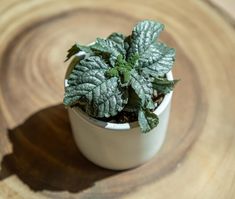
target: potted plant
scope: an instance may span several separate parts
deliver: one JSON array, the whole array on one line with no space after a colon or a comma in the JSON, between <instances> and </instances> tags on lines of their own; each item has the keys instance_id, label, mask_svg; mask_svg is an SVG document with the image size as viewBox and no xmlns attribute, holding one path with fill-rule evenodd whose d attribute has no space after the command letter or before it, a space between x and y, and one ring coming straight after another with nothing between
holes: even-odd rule
<instances>
[{"instance_id":1,"label":"potted plant","mask_svg":"<svg viewBox=\"0 0 235 199\"><path fill-rule=\"evenodd\" d=\"M171 70L175 59L175 50L156 40L160 33L165 28L163 24L150 20L145 20L138 23L134 28L131 35L125 36L120 33L113 33L104 39L97 38L96 42L86 46L78 44L73 45L68 51L67 60L74 56L68 68L65 79L65 88L64 103L68 110L72 128L75 140L80 150L89 160L98 165L105 168L117 170L132 168L142 164L153 157L160 148L164 141L168 122L173 87L177 81L173 79Z\"/></svg>"}]
</instances>

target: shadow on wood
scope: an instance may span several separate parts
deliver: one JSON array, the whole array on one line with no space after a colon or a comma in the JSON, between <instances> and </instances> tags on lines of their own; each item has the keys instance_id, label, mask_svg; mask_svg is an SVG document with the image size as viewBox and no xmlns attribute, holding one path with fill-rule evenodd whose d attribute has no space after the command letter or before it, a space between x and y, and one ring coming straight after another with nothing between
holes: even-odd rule
<instances>
[{"instance_id":1,"label":"shadow on wood","mask_svg":"<svg viewBox=\"0 0 235 199\"><path fill-rule=\"evenodd\" d=\"M56 191L61 190L66 190L70 192L78 192L86 189L94 185L94 183L109 176L117 174L118 172L113 171L100 168L96 166L83 157L77 148L73 139L66 110L64 109L63 105L59 105L50 107L38 112L25 121L23 124L13 129L8 131L8 137L13 147L13 151L10 155L5 155L1 163L0 180L4 179L11 175L16 175L34 191L47 190L52 190Z\"/></svg>"}]
</instances>

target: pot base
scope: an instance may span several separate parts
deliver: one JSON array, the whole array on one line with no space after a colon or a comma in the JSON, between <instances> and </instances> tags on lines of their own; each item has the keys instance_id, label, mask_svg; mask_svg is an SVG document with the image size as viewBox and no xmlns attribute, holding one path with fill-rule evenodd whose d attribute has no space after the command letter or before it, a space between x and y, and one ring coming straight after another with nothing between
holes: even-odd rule
<instances>
[{"instance_id":1,"label":"pot base","mask_svg":"<svg viewBox=\"0 0 235 199\"><path fill-rule=\"evenodd\" d=\"M149 132L145 134L141 133L139 126L125 130L112 129L100 126L94 123L92 118L90 118L80 111L74 108L69 108L68 110L72 128L73 134L77 145L83 155L89 160L95 164L101 167L114 170L121 170L130 169L139 166L143 164L155 156L155 154L159 151L161 147L164 142L165 138L169 115L170 107L170 102L165 110L159 116L160 121L158 126Z\"/></svg>"}]
</instances>

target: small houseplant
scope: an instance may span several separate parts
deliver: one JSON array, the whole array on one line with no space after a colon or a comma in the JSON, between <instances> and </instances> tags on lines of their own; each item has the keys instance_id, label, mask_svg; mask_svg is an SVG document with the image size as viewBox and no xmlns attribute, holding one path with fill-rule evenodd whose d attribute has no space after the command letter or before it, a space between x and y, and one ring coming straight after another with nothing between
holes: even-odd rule
<instances>
[{"instance_id":1,"label":"small houseplant","mask_svg":"<svg viewBox=\"0 0 235 199\"><path fill-rule=\"evenodd\" d=\"M86 46L78 44L73 45L68 51L67 60L74 56L67 71L65 79L65 87L64 104L69 108L69 114L75 139L82 153L91 161L103 167L111 169L125 169L137 166L145 162L155 155L163 143L168 122L172 91L174 86L177 81L173 79L171 71L175 58L175 50L156 40L160 33L165 28L163 24L150 20L145 20L138 23L134 28L131 35L125 36L120 33L113 33L104 39L97 38L96 42Z\"/></svg>"}]
</instances>

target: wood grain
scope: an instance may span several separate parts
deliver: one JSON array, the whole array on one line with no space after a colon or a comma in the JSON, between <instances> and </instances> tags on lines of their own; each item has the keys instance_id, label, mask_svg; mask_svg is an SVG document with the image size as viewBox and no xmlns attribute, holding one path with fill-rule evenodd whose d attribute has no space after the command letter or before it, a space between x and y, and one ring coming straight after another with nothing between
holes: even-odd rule
<instances>
[{"instance_id":1,"label":"wood grain","mask_svg":"<svg viewBox=\"0 0 235 199\"><path fill-rule=\"evenodd\" d=\"M177 0L173 2L160 0L142 2L142 1L64 1L31 1L9 0L0 2L0 110L0 157L1 161L0 180L0 198L92 198L170 198L182 198L231 199L235 198L235 121L234 117L235 107L235 67L235 31L229 23L204 1L190 1ZM76 41L86 44L91 42L97 37L104 37L113 32L118 31L129 34L134 24L139 20L146 18L159 20L166 24L166 31L161 35L161 39L177 49L177 59L174 70L174 76L181 79L175 90L170 121L166 143L158 155L148 163L135 169L121 172L116 172L99 168L84 158L77 149L73 140L66 110L61 103L63 96L63 78L67 65L63 62L67 49Z\"/></svg>"},{"instance_id":2,"label":"wood grain","mask_svg":"<svg viewBox=\"0 0 235 199\"><path fill-rule=\"evenodd\" d=\"M206 0L210 5L226 18L227 21L230 22L235 28L235 1L233 0L222 0L224 1L216 0Z\"/></svg>"}]
</instances>

